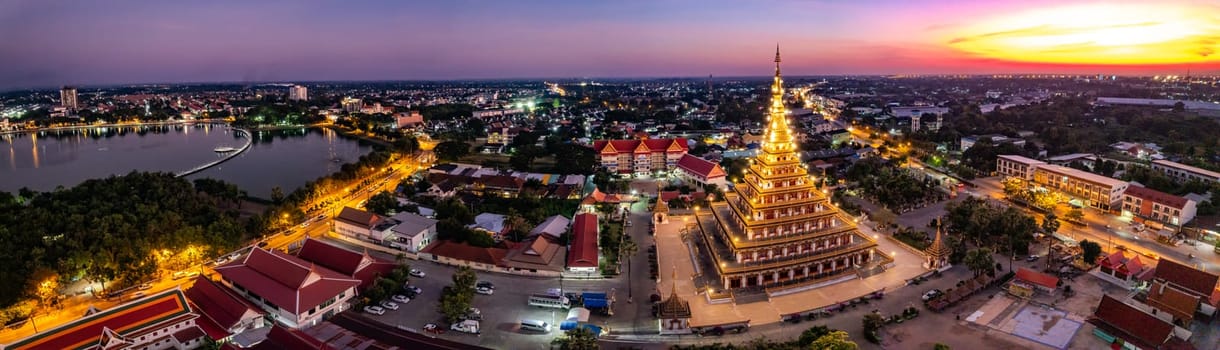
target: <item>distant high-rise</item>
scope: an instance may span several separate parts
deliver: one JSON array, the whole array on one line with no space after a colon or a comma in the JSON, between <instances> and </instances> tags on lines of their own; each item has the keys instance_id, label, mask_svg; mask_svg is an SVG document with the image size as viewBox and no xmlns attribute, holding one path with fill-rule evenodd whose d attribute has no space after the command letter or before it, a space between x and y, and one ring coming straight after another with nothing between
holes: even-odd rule
<instances>
[{"instance_id":1,"label":"distant high-rise","mask_svg":"<svg viewBox=\"0 0 1220 350\"><path fill-rule=\"evenodd\" d=\"M294 85L289 88L288 100L293 101L308 101L307 89L306 87L299 85Z\"/></svg>"},{"instance_id":2,"label":"distant high-rise","mask_svg":"<svg viewBox=\"0 0 1220 350\"><path fill-rule=\"evenodd\" d=\"M345 97L341 103L342 107L345 112L352 113L360 112L363 105L362 100L357 98Z\"/></svg>"},{"instance_id":3,"label":"distant high-rise","mask_svg":"<svg viewBox=\"0 0 1220 350\"><path fill-rule=\"evenodd\" d=\"M72 86L64 86L61 90L61 105L66 108L70 110L77 110L77 89Z\"/></svg>"}]
</instances>

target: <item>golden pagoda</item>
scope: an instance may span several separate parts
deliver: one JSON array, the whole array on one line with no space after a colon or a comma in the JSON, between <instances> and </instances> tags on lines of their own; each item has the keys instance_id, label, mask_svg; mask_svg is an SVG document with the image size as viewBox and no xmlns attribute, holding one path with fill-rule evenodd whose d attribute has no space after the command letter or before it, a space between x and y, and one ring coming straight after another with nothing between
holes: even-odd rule
<instances>
[{"instance_id":1,"label":"golden pagoda","mask_svg":"<svg viewBox=\"0 0 1220 350\"><path fill-rule=\"evenodd\" d=\"M732 191L725 195L725 201L713 204L710 208L716 223L701 225L722 288L729 291L760 290L772 291L808 286L855 274L857 269L893 261L889 256L876 253L876 242L860 233L851 217L834 207L825 195L814 186L816 182L800 159L783 100L784 90L779 64L781 60L777 45L775 75L771 89L772 99L767 118L767 126L759 152L751 161L741 181L734 184Z\"/></svg>"}]
</instances>

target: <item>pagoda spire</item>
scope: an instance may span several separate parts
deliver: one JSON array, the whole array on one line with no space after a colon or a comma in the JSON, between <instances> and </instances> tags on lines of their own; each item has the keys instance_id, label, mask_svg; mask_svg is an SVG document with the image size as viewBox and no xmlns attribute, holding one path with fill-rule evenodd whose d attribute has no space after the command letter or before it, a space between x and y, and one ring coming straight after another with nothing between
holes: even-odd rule
<instances>
[{"instance_id":1,"label":"pagoda spire","mask_svg":"<svg viewBox=\"0 0 1220 350\"><path fill-rule=\"evenodd\" d=\"M781 61L778 43L775 59L776 67L772 88L771 86L772 100L768 115L768 125L765 133L766 137L764 141L764 151L775 154L775 153L792 152L796 151L795 144L792 133L787 121L787 111L783 101L784 95L783 81L779 65Z\"/></svg>"}]
</instances>

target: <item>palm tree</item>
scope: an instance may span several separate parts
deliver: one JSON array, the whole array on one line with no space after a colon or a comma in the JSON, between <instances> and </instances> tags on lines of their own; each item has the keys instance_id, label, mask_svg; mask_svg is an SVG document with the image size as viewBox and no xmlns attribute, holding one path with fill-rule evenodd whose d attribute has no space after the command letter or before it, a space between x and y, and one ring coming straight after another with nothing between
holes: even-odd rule
<instances>
[{"instance_id":1,"label":"palm tree","mask_svg":"<svg viewBox=\"0 0 1220 350\"><path fill-rule=\"evenodd\" d=\"M991 249L985 248L980 248L969 251L962 262L973 272L976 277L994 268L995 264L994 258Z\"/></svg>"},{"instance_id":2,"label":"palm tree","mask_svg":"<svg viewBox=\"0 0 1220 350\"><path fill-rule=\"evenodd\" d=\"M628 274L628 292L629 300L632 300L631 275L631 266L630 264L631 258L638 250L638 245L632 240L628 239L620 243L620 260L626 262ZM624 232L623 236L626 237L626 233Z\"/></svg>"}]
</instances>

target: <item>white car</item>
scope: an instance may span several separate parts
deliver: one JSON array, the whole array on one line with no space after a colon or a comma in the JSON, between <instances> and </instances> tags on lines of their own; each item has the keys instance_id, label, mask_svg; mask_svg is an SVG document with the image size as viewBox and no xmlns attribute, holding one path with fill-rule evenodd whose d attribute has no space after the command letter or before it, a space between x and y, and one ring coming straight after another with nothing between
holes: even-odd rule
<instances>
[{"instance_id":1,"label":"white car","mask_svg":"<svg viewBox=\"0 0 1220 350\"><path fill-rule=\"evenodd\" d=\"M928 301L936 298L943 294L942 290L937 289L933 289L926 292L923 296L922 294L921 299L924 301Z\"/></svg>"},{"instance_id":2,"label":"white car","mask_svg":"<svg viewBox=\"0 0 1220 350\"><path fill-rule=\"evenodd\" d=\"M482 287L480 287L475 290L476 294L492 295L494 292L494 290L490 288Z\"/></svg>"},{"instance_id":3,"label":"white car","mask_svg":"<svg viewBox=\"0 0 1220 350\"><path fill-rule=\"evenodd\" d=\"M414 286L407 286L406 288L417 295L420 294L422 294L422 290L420 287Z\"/></svg>"},{"instance_id":4,"label":"white car","mask_svg":"<svg viewBox=\"0 0 1220 350\"><path fill-rule=\"evenodd\" d=\"M399 305L397 303L390 301L381 301L380 306L386 309L391 310L397 310L399 309Z\"/></svg>"},{"instance_id":5,"label":"white car","mask_svg":"<svg viewBox=\"0 0 1220 350\"><path fill-rule=\"evenodd\" d=\"M393 295L391 298L394 302L401 303L405 304L410 302L410 298L407 297L403 295Z\"/></svg>"},{"instance_id":6,"label":"white car","mask_svg":"<svg viewBox=\"0 0 1220 350\"><path fill-rule=\"evenodd\" d=\"M385 309L379 306L366 306L363 310L367 313L371 314L380 315L384 315L385 311Z\"/></svg>"},{"instance_id":7,"label":"white car","mask_svg":"<svg viewBox=\"0 0 1220 350\"><path fill-rule=\"evenodd\" d=\"M410 275L416 277L422 278L426 277L426 273L420 270L416 269L411 269L409 272Z\"/></svg>"}]
</instances>

